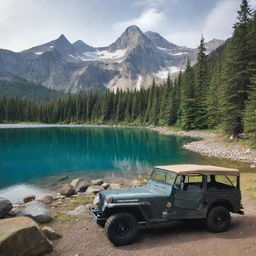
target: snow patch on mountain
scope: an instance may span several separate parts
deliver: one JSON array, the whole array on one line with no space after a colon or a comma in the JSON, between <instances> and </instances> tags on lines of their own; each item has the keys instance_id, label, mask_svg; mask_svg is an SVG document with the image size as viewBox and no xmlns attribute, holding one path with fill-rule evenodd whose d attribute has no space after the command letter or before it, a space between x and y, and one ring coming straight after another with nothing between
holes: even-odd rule
<instances>
[{"instance_id":1,"label":"snow patch on mountain","mask_svg":"<svg viewBox=\"0 0 256 256\"><path fill-rule=\"evenodd\" d=\"M168 53L173 56L187 55L189 53L187 52L180 52L178 53Z\"/></svg>"},{"instance_id":2,"label":"snow patch on mountain","mask_svg":"<svg viewBox=\"0 0 256 256\"><path fill-rule=\"evenodd\" d=\"M172 74L176 73L180 71L180 68L176 66L170 66L172 67L168 67L167 69L162 69L156 73L154 75L159 78L162 79L167 79L169 73Z\"/></svg>"},{"instance_id":3,"label":"snow patch on mountain","mask_svg":"<svg viewBox=\"0 0 256 256\"><path fill-rule=\"evenodd\" d=\"M86 52L81 56L80 57L81 60L86 61L90 61L107 60L117 60L122 61L122 59L125 55L126 53L126 49L124 50L117 50L114 52L110 52L106 50L98 50L94 52Z\"/></svg>"},{"instance_id":4,"label":"snow patch on mountain","mask_svg":"<svg viewBox=\"0 0 256 256\"><path fill-rule=\"evenodd\" d=\"M137 80L135 88L137 90L139 90L143 87L141 87L143 79L141 75L140 74Z\"/></svg>"}]
</instances>

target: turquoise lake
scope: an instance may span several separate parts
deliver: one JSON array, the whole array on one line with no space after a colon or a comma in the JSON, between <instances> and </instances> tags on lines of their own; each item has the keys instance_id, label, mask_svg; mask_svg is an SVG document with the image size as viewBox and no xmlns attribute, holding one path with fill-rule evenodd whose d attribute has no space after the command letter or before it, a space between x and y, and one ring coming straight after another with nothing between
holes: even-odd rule
<instances>
[{"instance_id":1,"label":"turquoise lake","mask_svg":"<svg viewBox=\"0 0 256 256\"><path fill-rule=\"evenodd\" d=\"M198 156L188 151L181 149L183 144L191 141L191 138L161 135L157 132L150 131L146 129L93 127L50 127L46 128L18 128L0 129L0 188L2 189L12 185L25 183L32 184L39 183L48 177L65 175L78 176L83 175L91 177L122 176L130 176L149 171L155 165L182 163L193 163L198 161Z\"/></svg>"}]
</instances>

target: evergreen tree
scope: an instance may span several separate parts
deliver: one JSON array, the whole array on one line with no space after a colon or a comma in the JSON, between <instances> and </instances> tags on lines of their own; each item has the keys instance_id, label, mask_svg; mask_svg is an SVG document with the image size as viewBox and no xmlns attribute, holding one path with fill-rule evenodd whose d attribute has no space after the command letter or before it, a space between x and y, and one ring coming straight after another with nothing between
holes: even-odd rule
<instances>
[{"instance_id":1,"label":"evergreen tree","mask_svg":"<svg viewBox=\"0 0 256 256\"><path fill-rule=\"evenodd\" d=\"M245 104L248 98L248 89L250 82L250 75L248 66L250 57L249 36L249 28L251 20L251 10L248 4L247 0L243 0L238 13L238 22L234 26L234 33L232 38L227 46L224 70L223 104L223 117L224 121L223 123L225 131L235 136L239 133L243 131L243 120L242 120Z\"/></svg>"},{"instance_id":2,"label":"evergreen tree","mask_svg":"<svg viewBox=\"0 0 256 256\"><path fill-rule=\"evenodd\" d=\"M206 49L203 35L202 37L198 49L198 55L197 59L198 61L197 65L196 78L196 89L195 87L196 102L197 106L195 110L196 112L196 117L195 122L196 128L202 129L207 128L207 104L206 100L207 88L207 58L206 53L205 55Z\"/></svg>"},{"instance_id":3,"label":"evergreen tree","mask_svg":"<svg viewBox=\"0 0 256 256\"><path fill-rule=\"evenodd\" d=\"M196 108L195 85L195 77L193 69L190 64L190 61L188 60L185 72L184 73L182 80L182 84L181 86L182 90L181 99L181 113L180 122L179 126L183 129L186 130L195 129L196 127Z\"/></svg>"}]
</instances>

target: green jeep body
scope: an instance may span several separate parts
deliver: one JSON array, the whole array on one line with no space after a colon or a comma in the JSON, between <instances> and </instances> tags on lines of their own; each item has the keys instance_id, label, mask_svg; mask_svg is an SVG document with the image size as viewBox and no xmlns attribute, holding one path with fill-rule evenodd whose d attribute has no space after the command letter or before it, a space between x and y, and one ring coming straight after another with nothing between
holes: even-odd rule
<instances>
[{"instance_id":1,"label":"green jeep body","mask_svg":"<svg viewBox=\"0 0 256 256\"><path fill-rule=\"evenodd\" d=\"M150 224L168 222L175 220L194 219L207 219L210 211L215 207L221 207L227 209L228 212L243 214L241 202L240 181L239 171L235 169L230 169L211 166L189 165L173 165L169 166L163 166L155 167L147 185L143 186L117 190L107 190L99 193L99 200L96 208L91 211L93 218L104 226L105 222L112 216L121 213L127 213L135 217L137 222L145 222Z\"/></svg>"}]
</instances>

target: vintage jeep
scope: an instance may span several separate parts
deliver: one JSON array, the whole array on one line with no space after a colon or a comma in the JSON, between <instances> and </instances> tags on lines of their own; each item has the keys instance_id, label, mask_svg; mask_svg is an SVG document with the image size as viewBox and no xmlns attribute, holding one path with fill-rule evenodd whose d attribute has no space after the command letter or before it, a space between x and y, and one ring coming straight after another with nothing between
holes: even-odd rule
<instances>
[{"instance_id":1,"label":"vintage jeep","mask_svg":"<svg viewBox=\"0 0 256 256\"><path fill-rule=\"evenodd\" d=\"M176 220L185 220L200 219L205 220L207 228L213 232L223 232L227 230L231 223L231 219L230 212L234 213L243 214L241 201L240 182L240 175L239 170L235 169L206 165L170 165L168 166L156 166L153 171L147 185L143 186L118 190L109 190L100 192L97 207L91 210L91 214L100 226L105 227L108 238L114 245L125 245L133 242L136 237L138 230L138 224L144 222L152 224L157 223L167 223Z\"/></svg>"}]
</instances>

